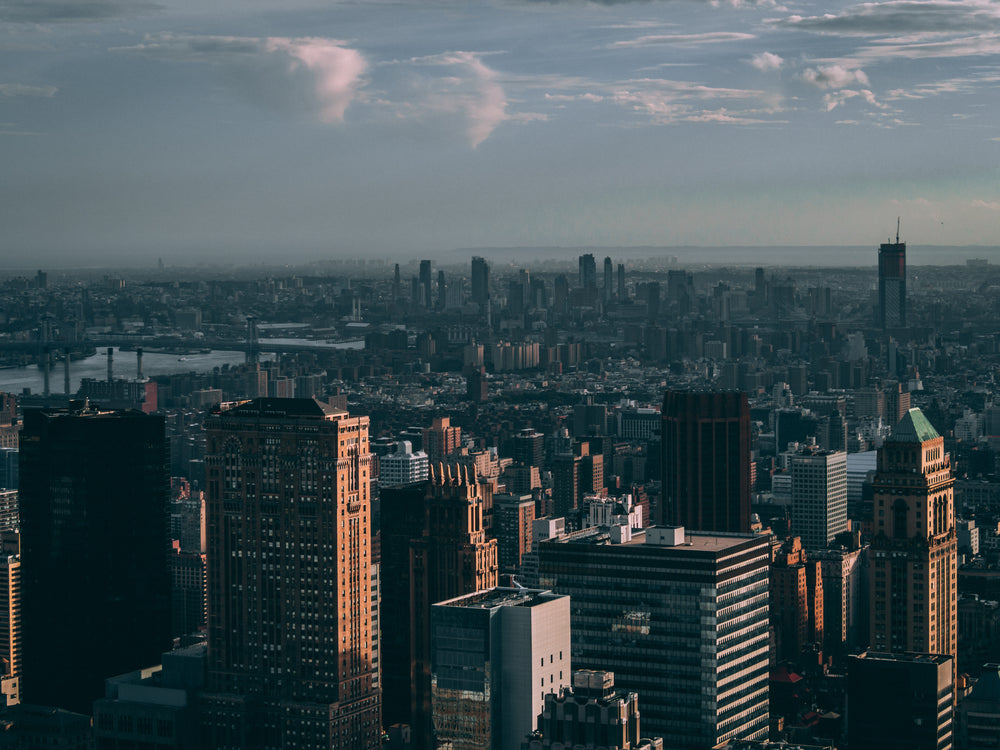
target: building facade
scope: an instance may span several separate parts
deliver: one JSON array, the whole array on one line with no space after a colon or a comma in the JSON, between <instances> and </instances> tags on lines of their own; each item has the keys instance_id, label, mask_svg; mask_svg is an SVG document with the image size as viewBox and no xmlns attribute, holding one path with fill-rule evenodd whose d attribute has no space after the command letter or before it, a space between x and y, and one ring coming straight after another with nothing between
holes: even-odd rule
<instances>
[{"instance_id":1,"label":"building facade","mask_svg":"<svg viewBox=\"0 0 1000 750\"><path fill-rule=\"evenodd\" d=\"M75 404L71 409L26 410L21 438L20 506L24 651L24 700L88 714L93 701L104 693L104 678L154 663L171 644L171 612L168 457L163 418L134 411L105 411Z\"/></svg>"},{"instance_id":2,"label":"building facade","mask_svg":"<svg viewBox=\"0 0 1000 750\"><path fill-rule=\"evenodd\" d=\"M356 417L313 399L258 399L214 411L207 421L208 643L207 691L201 697L202 742L205 747L241 749L302 748L378 748L381 731L380 702L372 661L374 601L371 590L370 469L367 417Z\"/></svg>"},{"instance_id":3,"label":"building facade","mask_svg":"<svg viewBox=\"0 0 1000 750\"><path fill-rule=\"evenodd\" d=\"M952 473L949 455L944 452L944 440L919 409L913 408L897 425L878 453L878 467L874 482L874 534L870 548L871 645L874 650L893 653L900 652L934 653L955 656L957 652L957 601L956 539Z\"/></svg>"},{"instance_id":4,"label":"building facade","mask_svg":"<svg viewBox=\"0 0 1000 750\"><path fill-rule=\"evenodd\" d=\"M899 242L898 232L895 242L881 243L878 252L878 291L880 323L883 329L905 327L907 322L906 287L906 244Z\"/></svg>"},{"instance_id":5,"label":"building facade","mask_svg":"<svg viewBox=\"0 0 1000 750\"><path fill-rule=\"evenodd\" d=\"M570 598L532 589L494 588L432 605L432 700L436 744L458 750L520 750L522 739L533 730L547 693L558 692L570 684Z\"/></svg>"},{"instance_id":6,"label":"building facade","mask_svg":"<svg viewBox=\"0 0 1000 750\"><path fill-rule=\"evenodd\" d=\"M663 737L665 746L689 750L708 750L731 738L765 738L768 726L768 592L770 549L767 537L721 533L687 532L681 527L654 527L634 532L625 526L592 528L542 541L538 546L539 586L571 597L572 606L573 667L613 672L619 688L640 694L645 732Z\"/></svg>"},{"instance_id":7,"label":"building facade","mask_svg":"<svg viewBox=\"0 0 1000 750\"><path fill-rule=\"evenodd\" d=\"M422 536L410 542L410 643L412 651L411 674L411 717L415 747L433 747L433 726L431 720L431 666L432 644L431 609L435 603L495 587L498 581L498 552L496 539L487 539L484 523L485 499L475 469L467 466L439 464L432 469L423 505L424 517Z\"/></svg>"},{"instance_id":8,"label":"building facade","mask_svg":"<svg viewBox=\"0 0 1000 750\"><path fill-rule=\"evenodd\" d=\"M746 393L703 393L667 391L662 410L662 453L663 499L658 521L681 526L693 530L747 533L750 526L750 412Z\"/></svg>"},{"instance_id":9,"label":"building facade","mask_svg":"<svg viewBox=\"0 0 1000 750\"><path fill-rule=\"evenodd\" d=\"M837 535L848 530L846 460L847 452L819 450L807 447L791 457L790 466L792 497L792 533L800 537L805 548L811 550L823 549L832 543Z\"/></svg>"},{"instance_id":10,"label":"building facade","mask_svg":"<svg viewBox=\"0 0 1000 750\"><path fill-rule=\"evenodd\" d=\"M946 655L903 652L890 654L871 651L850 657L848 665L847 711L848 719L848 746L853 750L950 750L954 745L954 698L953 658Z\"/></svg>"}]
</instances>

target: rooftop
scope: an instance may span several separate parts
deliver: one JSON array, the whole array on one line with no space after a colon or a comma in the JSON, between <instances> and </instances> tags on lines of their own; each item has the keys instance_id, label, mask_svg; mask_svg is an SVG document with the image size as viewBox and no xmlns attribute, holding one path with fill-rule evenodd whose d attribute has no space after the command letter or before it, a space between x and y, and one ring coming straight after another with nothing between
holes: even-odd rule
<instances>
[{"instance_id":1,"label":"rooftop","mask_svg":"<svg viewBox=\"0 0 1000 750\"><path fill-rule=\"evenodd\" d=\"M919 408L911 408L894 428L887 442L906 443L920 443L941 437L934 427Z\"/></svg>"},{"instance_id":2,"label":"rooftop","mask_svg":"<svg viewBox=\"0 0 1000 750\"><path fill-rule=\"evenodd\" d=\"M530 607L545 603L561 596L554 594L550 590L496 587L490 589L459 597L433 605L438 606L461 607L479 609L493 609L499 607Z\"/></svg>"},{"instance_id":3,"label":"rooftop","mask_svg":"<svg viewBox=\"0 0 1000 750\"><path fill-rule=\"evenodd\" d=\"M263 418L315 418L322 419L329 416L340 414L347 415L345 411L322 402L314 398L281 398L263 397L240 403L228 409L222 409L221 413L230 415Z\"/></svg>"},{"instance_id":4,"label":"rooftop","mask_svg":"<svg viewBox=\"0 0 1000 750\"><path fill-rule=\"evenodd\" d=\"M651 527L644 529L633 529L631 538L615 546L630 547L636 546L663 547L669 549L716 553L722 552L761 537L757 535L722 532L684 531L683 542L675 545L659 544L647 540L647 531L658 528L671 529L673 527ZM613 544L608 526L603 526L591 527L546 541L561 543L597 545L608 545Z\"/></svg>"}]
</instances>

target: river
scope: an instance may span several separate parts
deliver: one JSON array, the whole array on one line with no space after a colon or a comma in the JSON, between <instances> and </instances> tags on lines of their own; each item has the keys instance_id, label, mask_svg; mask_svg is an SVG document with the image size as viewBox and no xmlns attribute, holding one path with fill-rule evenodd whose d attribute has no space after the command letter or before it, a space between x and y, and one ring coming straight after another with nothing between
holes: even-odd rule
<instances>
[{"instance_id":1,"label":"river","mask_svg":"<svg viewBox=\"0 0 1000 750\"><path fill-rule=\"evenodd\" d=\"M149 376L193 372L210 372L216 367L241 364L246 360L242 351L213 351L206 353L180 355L143 351L143 375ZM19 395L28 387L34 395L44 392L44 377L42 368L33 365L26 367L0 369L0 390ZM94 356L71 362L70 369L72 393L78 391L82 378L106 379L107 374L107 362L106 349L101 348ZM137 373L136 351L122 351L115 348L113 360L114 377L135 378ZM64 393L64 365L62 361L53 363L50 369L50 393Z\"/></svg>"}]
</instances>

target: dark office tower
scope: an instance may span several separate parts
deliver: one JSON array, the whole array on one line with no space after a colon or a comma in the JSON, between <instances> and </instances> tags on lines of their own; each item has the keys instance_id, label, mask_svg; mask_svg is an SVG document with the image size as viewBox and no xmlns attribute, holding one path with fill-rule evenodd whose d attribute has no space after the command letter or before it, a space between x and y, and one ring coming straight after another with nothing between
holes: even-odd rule
<instances>
[{"instance_id":1,"label":"dark office tower","mask_svg":"<svg viewBox=\"0 0 1000 750\"><path fill-rule=\"evenodd\" d=\"M512 457L515 462L528 466L542 467L544 463L544 435L532 428L525 428L512 438Z\"/></svg>"},{"instance_id":2,"label":"dark office tower","mask_svg":"<svg viewBox=\"0 0 1000 750\"><path fill-rule=\"evenodd\" d=\"M439 270L437 282L437 295L436 306L437 310L442 311L445 309L447 301L447 287L445 273L443 270Z\"/></svg>"},{"instance_id":3,"label":"dark office tower","mask_svg":"<svg viewBox=\"0 0 1000 750\"><path fill-rule=\"evenodd\" d=\"M554 279L554 308L557 313L567 313L569 305L569 286L567 277L561 273Z\"/></svg>"},{"instance_id":4,"label":"dark office tower","mask_svg":"<svg viewBox=\"0 0 1000 750\"><path fill-rule=\"evenodd\" d=\"M873 651L849 657L847 691L848 745L852 750L950 750L954 745L954 697L953 658L947 655L914 653L888 654ZM994 726L992 747L996 747L996 730Z\"/></svg>"},{"instance_id":5,"label":"dark office tower","mask_svg":"<svg viewBox=\"0 0 1000 750\"><path fill-rule=\"evenodd\" d=\"M393 302L397 300L401 297L401 284L400 267L398 263L395 264L392 291Z\"/></svg>"},{"instance_id":6,"label":"dark office tower","mask_svg":"<svg viewBox=\"0 0 1000 750\"><path fill-rule=\"evenodd\" d=\"M423 306L429 308L433 306L432 289L432 272L430 260L421 260L419 267L419 281L421 292Z\"/></svg>"},{"instance_id":7,"label":"dark office tower","mask_svg":"<svg viewBox=\"0 0 1000 750\"><path fill-rule=\"evenodd\" d=\"M481 257L473 257L471 264L471 283L472 285L471 296L471 301L482 308L489 304L489 266L485 259Z\"/></svg>"},{"instance_id":8,"label":"dark office tower","mask_svg":"<svg viewBox=\"0 0 1000 750\"><path fill-rule=\"evenodd\" d=\"M625 269L624 264L619 263L617 267L617 294L620 301L626 300L627 296L625 278Z\"/></svg>"},{"instance_id":9,"label":"dark office tower","mask_svg":"<svg viewBox=\"0 0 1000 750\"><path fill-rule=\"evenodd\" d=\"M26 410L21 441L20 508L23 584L24 696L31 703L89 713L94 700L104 695L104 678L154 664L171 643L168 506L169 498L168 456L163 418L134 411L102 411L87 408Z\"/></svg>"},{"instance_id":10,"label":"dark office tower","mask_svg":"<svg viewBox=\"0 0 1000 750\"><path fill-rule=\"evenodd\" d=\"M879 321L884 329L906 327L906 243L900 243L897 224L896 242L881 243L878 253L878 263Z\"/></svg>"},{"instance_id":11,"label":"dark office tower","mask_svg":"<svg viewBox=\"0 0 1000 750\"><path fill-rule=\"evenodd\" d=\"M662 411L662 462L663 490L662 517L666 522L699 531L748 532L750 527L750 412L746 394L733 392L704 393L667 391Z\"/></svg>"},{"instance_id":12,"label":"dark office tower","mask_svg":"<svg viewBox=\"0 0 1000 750\"><path fill-rule=\"evenodd\" d=\"M383 610L381 641L383 725L411 724L411 709L413 653L410 640L410 618L412 590L410 584L410 544L422 536L425 523L425 497L428 491L426 482L380 489L382 601L388 603Z\"/></svg>"},{"instance_id":13,"label":"dark office tower","mask_svg":"<svg viewBox=\"0 0 1000 750\"><path fill-rule=\"evenodd\" d=\"M950 456L944 452L944 440L918 408L909 410L879 450L876 474L874 480L874 534L870 548L871 648L881 652L916 652L957 655L956 571L956 533Z\"/></svg>"},{"instance_id":14,"label":"dark office tower","mask_svg":"<svg viewBox=\"0 0 1000 750\"><path fill-rule=\"evenodd\" d=\"M381 742L380 700L373 661L373 615L378 603L372 591L369 478L371 469L367 417L357 417L313 399L262 398L212 412L206 423L208 575L209 602L207 688L201 699L202 747L248 750L307 748L377 748Z\"/></svg>"},{"instance_id":15,"label":"dark office tower","mask_svg":"<svg viewBox=\"0 0 1000 750\"><path fill-rule=\"evenodd\" d=\"M485 500L474 469L458 465L437 464L431 468L431 476L424 502L425 517L422 536L410 543L410 564L411 607L410 616L410 641L413 655L411 715L415 747L432 748L431 697L431 604L497 586L498 574L497 540L486 538L484 527Z\"/></svg>"},{"instance_id":16,"label":"dark office tower","mask_svg":"<svg viewBox=\"0 0 1000 750\"><path fill-rule=\"evenodd\" d=\"M647 316L650 321L658 321L660 313L660 286L659 282L649 282L646 286L646 294Z\"/></svg>"},{"instance_id":17,"label":"dark office tower","mask_svg":"<svg viewBox=\"0 0 1000 750\"><path fill-rule=\"evenodd\" d=\"M594 255L589 253L579 256L579 278L580 286L586 289L596 289L597 285L596 266Z\"/></svg>"},{"instance_id":18,"label":"dark office tower","mask_svg":"<svg viewBox=\"0 0 1000 750\"><path fill-rule=\"evenodd\" d=\"M604 282L603 293L604 301L607 302L613 298L614 294L614 289L613 266L610 256L604 259Z\"/></svg>"}]
</instances>

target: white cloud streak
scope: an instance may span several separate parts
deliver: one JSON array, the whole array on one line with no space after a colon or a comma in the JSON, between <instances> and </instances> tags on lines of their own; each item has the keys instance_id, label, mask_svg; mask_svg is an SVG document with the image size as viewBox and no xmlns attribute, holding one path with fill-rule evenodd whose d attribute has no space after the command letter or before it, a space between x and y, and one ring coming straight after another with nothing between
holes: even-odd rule
<instances>
[{"instance_id":1,"label":"white cloud streak","mask_svg":"<svg viewBox=\"0 0 1000 750\"><path fill-rule=\"evenodd\" d=\"M15 83L8 83L6 84L0 84L0 96L9 97L31 97L50 98L58 92L58 88L54 86L34 86Z\"/></svg>"}]
</instances>

